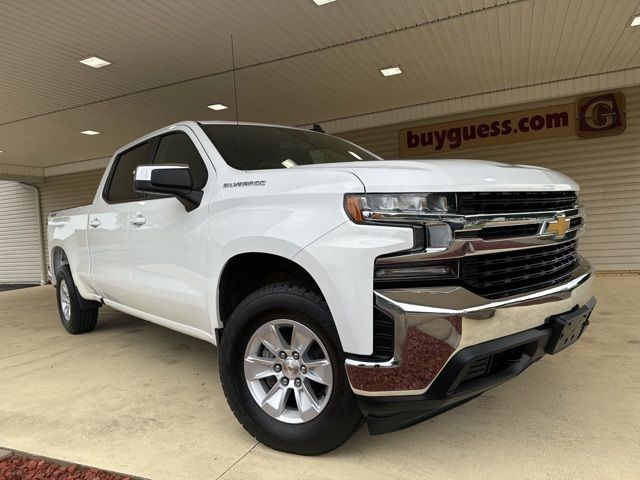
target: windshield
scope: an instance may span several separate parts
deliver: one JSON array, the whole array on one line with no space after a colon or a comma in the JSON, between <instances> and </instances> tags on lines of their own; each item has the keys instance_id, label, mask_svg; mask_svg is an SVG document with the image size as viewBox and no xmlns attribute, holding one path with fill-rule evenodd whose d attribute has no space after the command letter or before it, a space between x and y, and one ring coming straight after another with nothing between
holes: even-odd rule
<instances>
[{"instance_id":1,"label":"windshield","mask_svg":"<svg viewBox=\"0 0 640 480\"><path fill-rule=\"evenodd\" d=\"M299 165L313 165L329 163L377 160L382 160L363 149L338 138L315 132L282 127L223 124L203 124L201 126L228 165L239 170L247 170L289 168Z\"/></svg>"}]
</instances>

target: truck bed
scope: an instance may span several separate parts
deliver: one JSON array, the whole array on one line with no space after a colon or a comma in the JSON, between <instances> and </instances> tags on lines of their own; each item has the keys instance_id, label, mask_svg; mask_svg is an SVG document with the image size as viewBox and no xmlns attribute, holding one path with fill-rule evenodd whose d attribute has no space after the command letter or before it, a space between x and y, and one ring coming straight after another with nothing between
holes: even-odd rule
<instances>
[{"instance_id":1,"label":"truck bed","mask_svg":"<svg viewBox=\"0 0 640 480\"><path fill-rule=\"evenodd\" d=\"M89 281L89 261L89 252L87 238L88 215L91 207L90 205L86 205L51 213L48 218L48 224L47 228L50 264L50 271L53 271L52 267L55 262L61 262L60 254L56 252L57 247L62 248L69 257L67 261L78 268L77 274L81 277L81 281ZM56 285L56 278L51 278L52 283Z\"/></svg>"}]
</instances>

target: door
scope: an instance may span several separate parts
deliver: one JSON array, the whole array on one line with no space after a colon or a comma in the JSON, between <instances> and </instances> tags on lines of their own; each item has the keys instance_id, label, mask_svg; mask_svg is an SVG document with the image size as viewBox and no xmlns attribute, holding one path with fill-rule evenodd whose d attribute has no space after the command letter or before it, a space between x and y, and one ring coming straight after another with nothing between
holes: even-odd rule
<instances>
[{"instance_id":1,"label":"door","mask_svg":"<svg viewBox=\"0 0 640 480\"><path fill-rule=\"evenodd\" d=\"M40 222L36 192L35 188L21 183L0 181L0 284L39 284L44 280L42 261L42 240L39 226Z\"/></svg>"},{"instance_id":2,"label":"door","mask_svg":"<svg viewBox=\"0 0 640 480\"><path fill-rule=\"evenodd\" d=\"M133 202L137 199L143 198L144 194L133 191L133 170L140 164L148 163L148 157L150 150L150 142L144 142L118 155L115 159L101 195L97 195L89 213L88 238L91 260L91 279L93 284L103 298L129 307L135 298L130 261L130 210Z\"/></svg>"},{"instance_id":3,"label":"door","mask_svg":"<svg viewBox=\"0 0 640 480\"><path fill-rule=\"evenodd\" d=\"M148 197L133 203L130 213L130 240L132 279L136 292L133 308L155 316L209 333L212 332L206 309L206 247L209 219L206 191L202 204L188 213L182 204L173 197ZM187 164L191 170L194 188L203 189L207 183L213 183L213 169L209 172L204 160L206 154L195 137L186 129L176 130L156 138L152 147L155 151L153 164Z\"/></svg>"}]
</instances>

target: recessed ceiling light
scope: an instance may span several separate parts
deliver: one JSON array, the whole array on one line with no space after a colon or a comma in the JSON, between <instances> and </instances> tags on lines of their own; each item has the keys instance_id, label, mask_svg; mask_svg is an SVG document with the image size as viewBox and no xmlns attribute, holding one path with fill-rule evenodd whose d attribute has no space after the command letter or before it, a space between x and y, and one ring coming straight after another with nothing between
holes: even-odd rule
<instances>
[{"instance_id":1,"label":"recessed ceiling light","mask_svg":"<svg viewBox=\"0 0 640 480\"><path fill-rule=\"evenodd\" d=\"M331 3L336 0L313 0L316 5L321 6L326 4Z\"/></svg>"},{"instance_id":2,"label":"recessed ceiling light","mask_svg":"<svg viewBox=\"0 0 640 480\"><path fill-rule=\"evenodd\" d=\"M97 135L101 132L90 130L86 130L79 133L89 135Z\"/></svg>"},{"instance_id":3,"label":"recessed ceiling light","mask_svg":"<svg viewBox=\"0 0 640 480\"><path fill-rule=\"evenodd\" d=\"M227 109L228 107L222 104L211 104L213 105L208 105L207 108L218 111L221 110Z\"/></svg>"},{"instance_id":4,"label":"recessed ceiling light","mask_svg":"<svg viewBox=\"0 0 640 480\"><path fill-rule=\"evenodd\" d=\"M101 68L111 64L112 63L108 61L100 58L98 57L92 56L78 61L81 63L94 68Z\"/></svg>"},{"instance_id":5,"label":"recessed ceiling light","mask_svg":"<svg viewBox=\"0 0 640 480\"><path fill-rule=\"evenodd\" d=\"M391 76L401 74L402 70L398 67L388 67L380 70L383 76L388 77L386 76Z\"/></svg>"},{"instance_id":6,"label":"recessed ceiling light","mask_svg":"<svg viewBox=\"0 0 640 480\"><path fill-rule=\"evenodd\" d=\"M636 17L635 15L631 22L630 26L639 26L640 24L640 15L637 15Z\"/></svg>"}]
</instances>

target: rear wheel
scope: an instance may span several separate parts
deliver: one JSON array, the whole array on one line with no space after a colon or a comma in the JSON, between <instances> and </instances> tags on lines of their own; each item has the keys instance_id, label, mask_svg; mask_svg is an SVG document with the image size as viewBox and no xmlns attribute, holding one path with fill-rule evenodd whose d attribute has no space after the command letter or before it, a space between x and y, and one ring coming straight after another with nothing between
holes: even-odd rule
<instances>
[{"instance_id":1,"label":"rear wheel","mask_svg":"<svg viewBox=\"0 0 640 480\"><path fill-rule=\"evenodd\" d=\"M68 265L63 265L59 270L56 277L57 281L57 300L59 313L62 324L66 331L72 334L78 334L88 332L94 329L97 323L98 311L97 307L82 308L81 299L74 282Z\"/></svg>"},{"instance_id":2,"label":"rear wheel","mask_svg":"<svg viewBox=\"0 0 640 480\"><path fill-rule=\"evenodd\" d=\"M344 358L337 333L327 306L322 297L315 292L293 283L283 283L264 287L248 296L233 312L225 328L220 347L220 373L225 394L234 413L246 430L263 443L275 449L299 454L312 455L324 453L336 448L349 438L362 423L362 416L347 379L344 367Z\"/></svg>"}]
</instances>

